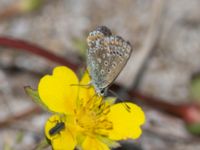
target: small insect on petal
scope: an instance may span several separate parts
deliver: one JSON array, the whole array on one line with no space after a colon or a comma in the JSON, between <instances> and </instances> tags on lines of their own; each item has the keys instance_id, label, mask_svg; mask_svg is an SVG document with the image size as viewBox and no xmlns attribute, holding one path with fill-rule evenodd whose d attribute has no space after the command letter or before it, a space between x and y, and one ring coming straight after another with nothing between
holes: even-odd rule
<instances>
[{"instance_id":1,"label":"small insect on petal","mask_svg":"<svg viewBox=\"0 0 200 150\"><path fill-rule=\"evenodd\" d=\"M49 135L52 136L57 134L61 132L59 131L62 131L65 127L65 123L63 122L58 122L56 125L49 130Z\"/></svg>"}]
</instances>

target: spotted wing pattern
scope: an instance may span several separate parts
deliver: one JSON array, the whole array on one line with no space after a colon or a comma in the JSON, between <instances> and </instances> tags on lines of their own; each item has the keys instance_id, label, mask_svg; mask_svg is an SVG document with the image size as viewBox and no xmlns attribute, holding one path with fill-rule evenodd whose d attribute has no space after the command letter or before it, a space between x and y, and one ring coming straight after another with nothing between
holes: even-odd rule
<instances>
[{"instance_id":1,"label":"spotted wing pattern","mask_svg":"<svg viewBox=\"0 0 200 150\"><path fill-rule=\"evenodd\" d=\"M118 36L112 35L111 31L106 27L104 26L100 26L95 30L91 32L90 33L87 39L88 45L89 46L87 64L90 76L91 76L93 86L94 86L98 94L102 90L106 88L114 81L121 71L127 62L131 54L132 50L130 43L124 40L122 37Z\"/></svg>"}]
</instances>

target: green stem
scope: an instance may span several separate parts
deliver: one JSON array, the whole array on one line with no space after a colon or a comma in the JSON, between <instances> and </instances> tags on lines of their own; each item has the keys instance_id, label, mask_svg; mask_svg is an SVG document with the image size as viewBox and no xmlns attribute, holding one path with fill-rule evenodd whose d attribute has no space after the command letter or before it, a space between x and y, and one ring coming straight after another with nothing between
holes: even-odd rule
<instances>
[{"instance_id":1,"label":"green stem","mask_svg":"<svg viewBox=\"0 0 200 150\"><path fill-rule=\"evenodd\" d=\"M45 137L44 139L40 141L40 143L33 149L36 150L43 150L51 145L49 144L47 139Z\"/></svg>"}]
</instances>

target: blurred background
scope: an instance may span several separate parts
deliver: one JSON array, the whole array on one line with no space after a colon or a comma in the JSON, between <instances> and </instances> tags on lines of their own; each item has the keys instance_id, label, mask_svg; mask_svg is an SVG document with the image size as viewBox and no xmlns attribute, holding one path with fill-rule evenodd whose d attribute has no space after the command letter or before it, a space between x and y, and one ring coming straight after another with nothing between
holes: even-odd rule
<instances>
[{"instance_id":1,"label":"blurred background","mask_svg":"<svg viewBox=\"0 0 200 150\"><path fill-rule=\"evenodd\" d=\"M133 53L127 65L115 82L124 88L120 89L122 93L126 89L139 92L140 94L130 98L144 109L146 116L146 123L143 127L143 134L137 141L123 141L120 149L127 150L195 150L200 149L200 140L199 136L200 130L199 124L200 120L200 110L198 106L200 98L200 10L200 0L194 0L103 0L13 0L0 0L0 149L5 150L28 150L33 149L44 136L43 131L44 124L49 115L48 113L40 110L24 92L24 86L30 85L36 89L40 78L45 74L50 73L54 67L60 64L34 54L30 51L23 51L30 48L22 48L14 42L21 40L32 43L32 46L39 46L69 61L74 64L84 67L86 63L85 59L87 47L86 40L88 33L100 25L104 25L110 28L113 33L121 36L133 45Z\"/></svg>"}]
</instances>

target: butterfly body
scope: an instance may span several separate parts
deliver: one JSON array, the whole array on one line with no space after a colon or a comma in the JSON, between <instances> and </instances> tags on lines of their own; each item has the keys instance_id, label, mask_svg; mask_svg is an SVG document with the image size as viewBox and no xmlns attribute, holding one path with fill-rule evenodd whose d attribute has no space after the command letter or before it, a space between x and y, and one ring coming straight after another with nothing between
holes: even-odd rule
<instances>
[{"instance_id":1,"label":"butterfly body","mask_svg":"<svg viewBox=\"0 0 200 150\"><path fill-rule=\"evenodd\" d=\"M111 31L106 27L104 26L100 26L95 30L91 32L90 33L87 39L88 47L89 45L87 64L89 73L91 77L91 81L98 95L105 95L108 88L111 84L117 77L123 68L126 64L129 58L132 51L132 50L131 46L129 42L124 40L121 36L112 35Z\"/></svg>"}]
</instances>

